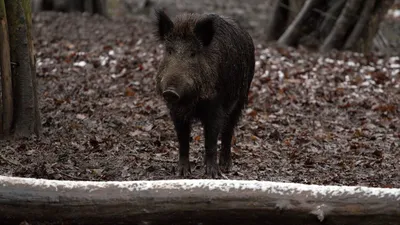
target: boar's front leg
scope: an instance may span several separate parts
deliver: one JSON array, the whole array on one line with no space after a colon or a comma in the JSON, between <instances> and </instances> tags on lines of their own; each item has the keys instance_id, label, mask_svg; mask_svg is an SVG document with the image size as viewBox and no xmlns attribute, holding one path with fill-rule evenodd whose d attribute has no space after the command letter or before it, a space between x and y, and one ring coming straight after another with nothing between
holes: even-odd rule
<instances>
[{"instance_id":1,"label":"boar's front leg","mask_svg":"<svg viewBox=\"0 0 400 225\"><path fill-rule=\"evenodd\" d=\"M205 170L206 176L210 177L215 178L220 174L219 167L217 161L217 146L218 136L221 130L222 125L223 121L222 113L217 111L208 114L207 118L203 119L204 132L205 142L205 166L206 166Z\"/></svg>"},{"instance_id":2,"label":"boar's front leg","mask_svg":"<svg viewBox=\"0 0 400 225\"><path fill-rule=\"evenodd\" d=\"M222 128L221 141L221 147L219 161L219 165L220 169L224 172L229 172L231 168L232 164L231 153L231 146L232 138L234 134L234 130L238 122L241 115L241 111L243 107L244 103L242 102L238 102L240 103L237 103L224 124L224 127Z\"/></svg>"},{"instance_id":3,"label":"boar's front leg","mask_svg":"<svg viewBox=\"0 0 400 225\"><path fill-rule=\"evenodd\" d=\"M189 143L190 139L191 127L190 120L179 118L179 116L172 116L172 118L177 136L179 144L179 157L178 168L179 176L186 176L190 174L189 151Z\"/></svg>"}]
</instances>

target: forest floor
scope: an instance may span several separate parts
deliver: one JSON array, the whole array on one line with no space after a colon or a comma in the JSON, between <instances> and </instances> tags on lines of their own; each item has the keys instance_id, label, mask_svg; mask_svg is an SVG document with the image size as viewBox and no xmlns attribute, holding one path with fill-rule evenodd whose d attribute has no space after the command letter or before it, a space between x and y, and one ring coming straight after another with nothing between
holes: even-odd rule
<instances>
[{"instance_id":1,"label":"forest floor","mask_svg":"<svg viewBox=\"0 0 400 225\"><path fill-rule=\"evenodd\" d=\"M0 142L0 175L66 180L114 180L118 181L135 180L179 179L175 172L177 166L178 150L174 129L163 101L155 93L155 73L162 54L162 48L152 36L153 27L147 15L117 16L111 20L97 16L71 13L42 12L34 16L33 24L37 59L37 71L41 116L43 131L41 138L32 137L24 140ZM323 55L300 49L266 47L262 41L263 5L240 3L230 0L222 7L216 3L195 8L188 4L176 8L176 12L204 9L220 12L236 12L244 18L257 16L262 19L248 19L248 28L256 46L256 70L249 98L250 102L236 130L233 149L233 169L221 179L245 179L330 185L358 185L380 187L400 187L400 58L373 54L364 55L348 52L333 52ZM204 139L201 126L196 124L192 132L190 157L193 173L188 178L205 178L203 165Z\"/></svg>"}]
</instances>

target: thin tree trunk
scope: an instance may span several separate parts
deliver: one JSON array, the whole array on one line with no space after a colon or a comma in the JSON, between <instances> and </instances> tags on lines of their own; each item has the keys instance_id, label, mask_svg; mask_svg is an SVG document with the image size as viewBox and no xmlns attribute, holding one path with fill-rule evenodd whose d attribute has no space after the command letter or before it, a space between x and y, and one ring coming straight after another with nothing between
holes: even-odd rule
<instances>
[{"instance_id":1,"label":"thin tree trunk","mask_svg":"<svg viewBox=\"0 0 400 225\"><path fill-rule=\"evenodd\" d=\"M306 18L314 7L321 1L319 0L307 0L297 15L294 20L288 27L286 30L278 40L278 44L285 45L291 45L297 40L300 38L301 34L299 30L300 28L303 24Z\"/></svg>"},{"instance_id":2,"label":"thin tree trunk","mask_svg":"<svg viewBox=\"0 0 400 225\"><path fill-rule=\"evenodd\" d=\"M388 41L382 32L383 31L378 31L373 40L373 46L369 47L372 48L376 51L378 51L385 52L387 49L389 45Z\"/></svg>"},{"instance_id":3,"label":"thin tree trunk","mask_svg":"<svg viewBox=\"0 0 400 225\"><path fill-rule=\"evenodd\" d=\"M100 15L104 16L108 18L107 7L107 1L105 0L98 0L94 2L97 4L94 4L94 13L96 13Z\"/></svg>"},{"instance_id":4,"label":"thin tree trunk","mask_svg":"<svg viewBox=\"0 0 400 225\"><path fill-rule=\"evenodd\" d=\"M297 16L298 12L300 12L300 11L304 5L306 1L307 0L289 0L287 4L284 6L282 6L287 8L289 12L288 17L288 24L293 22L294 20Z\"/></svg>"},{"instance_id":5,"label":"thin tree trunk","mask_svg":"<svg viewBox=\"0 0 400 225\"><path fill-rule=\"evenodd\" d=\"M375 0L366 0L365 4L359 19L358 20L349 37L348 37L344 46L344 49L349 49L353 48L356 43L360 38L360 34L361 35L369 20L375 4ZM367 43L361 44L362 46L366 44Z\"/></svg>"},{"instance_id":6,"label":"thin tree trunk","mask_svg":"<svg viewBox=\"0 0 400 225\"><path fill-rule=\"evenodd\" d=\"M94 13L94 7L95 1L93 0L85 0L84 3L84 11L89 13L92 14Z\"/></svg>"},{"instance_id":7,"label":"thin tree trunk","mask_svg":"<svg viewBox=\"0 0 400 225\"><path fill-rule=\"evenodd\" d=\"M393 5L395 1L393 0L381 0L376 2L374 10L370 20L369 21L366 31L368 35L368 39L367 43L374 43L374 38L377 36L380 24L387 12L389 8ZM373 47L368 45L368 49L365 50L368 50Z\"/></svg>"},{"instance_id":8,"label":"thin tree trunk","mask_svg":"<svg viewBox=\"0 0 400 225\"><path fill-rule=\"evenodd\" d=\"M281 0L273 0L272 9L270 13L270 16L268 20L268 23L266 31L267 36L266 39L267 42L278 39L280 35L284 32L288 18L288 9L282 7L281 4L289 3L287 2L289 1Z\"/></svg>"},{"instance_id":9,"label":"thin tree trunk","mask_svg":"<svg viewBox=\"0 0 400 225\"><path fill-rule=\"evenodd\" d=\"M378 43L377 35L380 24L394 0L330 0L326 1L312 0L274 0L269 13L268 25L266 30L267 42L277 40L277 44L291 46L304 45L311 49L317 49L321 52L325 52L334 49L342 50L346 49L359 52L368 52L372 46Z\"/></svg>"},{"instance_id":10,"label":"thin tree trunk","mask_svg":"<svg viewBox=\"0 0 400 225\"><path fill-rule=\"evenodd\" d=\"M29 53L31 72L33 87L33 97L34 95L33 102L35 110L35 122L36 126L34 126L35 131L34 129L35 134L39 136L41 131L41 120L38 101L37 92L36 66L36 64L35 49L33 44L32 29L32 14L30 4L31 6L31 1L29 0L22 0L23 7L24 9L27 27L27 34Z\"/></svg>"},{"instance_id":11,"label":"thin tree trunk","mask_svg":"<svg viewBox=\"0 0 400 225\"><path fill-rule=\"evenodd\" d=\"M31 3L32 14L33 13L37 13L41 10L42 6L42 1L44 0L32 0Z\"/></svg>"},{"instance_id":12,"label":"thin tree trunk","mask_svg":"<svg viewBox=\"0 0 400 225\"><path fill-rule=\"evenodd\" d=\"M28 19L25 14L23 4L28 4L21 0L8 1L6 1L7 14L10 42L11 61L16 63L16 65L12 72L13 76L13 82L14 110L14 126L15 136L29 136L33 134L39 135L38 131L39 121L36 107L35 94L34 74L32 74L31 58L32 56L30 50L31 44L28 38L31 37L30 30L31 26L27 24Z\"/></svg>"},{"instance_id":13,"label":"thin tree trunk","mask_svg":"<svg viewBox=\"0 0 400 225\"><path fill-rule=\"evenodd\" d=\"M356 15L359 8L362 4L363 0L349 0L348 2L347 0L345 7L342 11L332 30L328 36L325 40L323 44L320 48L320 52L325 52L335 48L340 45L349 29L353 24L353 19Z\"/></svg>"},{"instance_id":14,"label":"thin tree trunk","mask_svg":"<svg viewBox=\"0 0 400 225\"><path fill-rule=\"evenodd\" d=\"M338 16L339 16L342 9L346 2L346 0L337 0L328 10L326 13L326 14L325 18L320 26L319 32L321 33L321 36L326 37L332 29L333 28Z\"/></svg>"},{"instance_id":15,"label":"thin tree trunk","mask_svg":"<svg viewBox=\"0 0 400 225\"><path fill-rule=\"evenodd\" d=\"M107 9L107 0L83 0L85 1L79 0L32 0L35 4L31 4L34 13L41 10L53 10L65 12L87 12L91 14L99 14L108 18Z\"/></svg>"},{"instance_id":16,"label":"thin tree trunk","mask_svg":"<svg viewBox=\"0 0 400 225\"><path fill-rule=\"evenodd\" d=\"M0 54L1 58L0 59L0 65L2 89L2 103L3 107L2 110L2 134L7 137L11 131L13 115L13 103L12 84L12 80L10 59L9 36L8 32L6 10L4 0L0 0Z\"/></svg>"}]
</instances>

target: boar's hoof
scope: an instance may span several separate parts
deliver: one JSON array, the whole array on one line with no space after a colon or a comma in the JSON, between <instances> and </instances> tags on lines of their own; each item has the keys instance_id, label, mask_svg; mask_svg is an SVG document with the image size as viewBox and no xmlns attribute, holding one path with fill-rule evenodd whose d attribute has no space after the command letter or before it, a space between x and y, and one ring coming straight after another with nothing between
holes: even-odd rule
<instances>
[{"instance_id":1,"label":"boar's hoof","mask_svg":"<svg viewBox=\"0 0 400 225\"><path fill-rule=\"evenodd\" d=\"M163 97L166 101L170 103L174 103L178 101L180 98L179 94L174 90L170 89L167 90L162 93Z\"/></svg>"},{"instance_id":2,"label":"boar's hoof","mask_svg":"<svg viewBox=\"0 0 400 225\"><path fill-rule=\"evenodd\" d=\"M189 175L191 173L190 169L190 165L188 161L179 161L178 165L178 169L179 175L180 176L184 177Z\"/></svg>"},{"instance_id":3,"label":"boar's hoof","mask_svg":"<svg viewBox=\"0 0 400 225\"><path fill-rule=\"evenodd\" d=\"M217 178L219 174L220 176L220 173L219 168L217 163L206 163L206 169L205 174L207 177L216 178Z\"/></svg>"},{"instance_id":4,"label":"boar's hoof","mask_svg":"<svg viewBox=\"0 0 400 225\"><path fill-rule=\"evenodd\" d=\"M228 157L220 156L219 165L219 166L221 170L221 171L226 173L230 171L232 166L232 161L230 157Z\"/></svg>"}]
</instances>

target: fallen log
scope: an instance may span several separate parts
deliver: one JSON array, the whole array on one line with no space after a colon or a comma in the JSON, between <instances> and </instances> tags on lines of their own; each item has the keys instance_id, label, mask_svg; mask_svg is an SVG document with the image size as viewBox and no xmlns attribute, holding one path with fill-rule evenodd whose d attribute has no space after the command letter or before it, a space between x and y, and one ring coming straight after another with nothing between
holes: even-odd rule
<instances>
[{"instance_id":1,"label":"fallen log","mask_svg":"<svg viewBox=\"0 0 400 225\"><path fill-rule=\"evenodd\" d=\"M375 188L355 186L326 186L243 180L173 180L109 182L75 181L64 181L0 176L0 218L1 224L18 224L23 221L34 224L166 224L296 224L369 225L400 225L400 189L390 188Z\"/></svg>"}]
</instances>

